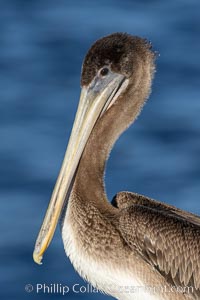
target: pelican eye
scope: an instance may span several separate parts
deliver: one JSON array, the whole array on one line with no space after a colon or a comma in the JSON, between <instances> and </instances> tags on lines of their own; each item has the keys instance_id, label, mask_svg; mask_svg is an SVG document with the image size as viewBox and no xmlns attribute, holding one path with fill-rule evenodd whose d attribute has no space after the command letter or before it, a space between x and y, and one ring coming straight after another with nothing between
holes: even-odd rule
<instances>
[{"instance_id":1,"label":"pelican eye","mask_svg":"<svg viewBox=\"0 0 200 300\"><path fill-rule=\"evenodd\" d=\"M105 67L100 70L100 74L103 78L105 76L109 73L109 69L106 67Z\"/></svg>"}]
</instances>

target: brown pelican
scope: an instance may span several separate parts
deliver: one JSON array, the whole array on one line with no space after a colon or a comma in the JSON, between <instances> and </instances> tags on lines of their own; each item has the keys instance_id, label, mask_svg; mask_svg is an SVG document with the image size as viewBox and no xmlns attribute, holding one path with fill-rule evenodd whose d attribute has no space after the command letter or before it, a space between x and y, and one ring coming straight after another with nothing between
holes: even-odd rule
<instances>
[{"instance_id":1,"label":"brown pelican","mask_svg":"<svg viewBox=\"0 0 200 300\"><path fill-rule=\"evenodd\" d=\"M111 204L107 199L104 186L104 175L105 163L114 143L121 133L135 120L149 95L155 68L154 62L155 56L149 43L141 38L121 33L116 33L97 40L87 54L82 68L80 101L68 146L61 170L57 180L45 218L38 237L33 255L35 262L40 263L43 255L53 236L58 220L62 213L61 228L63 241L66 253L79 274L94 286L118 299L164 299L169 300L200 299L200 218L195 215L135 193L121 192L117 194Z\"/></svg>"}]
</instances>

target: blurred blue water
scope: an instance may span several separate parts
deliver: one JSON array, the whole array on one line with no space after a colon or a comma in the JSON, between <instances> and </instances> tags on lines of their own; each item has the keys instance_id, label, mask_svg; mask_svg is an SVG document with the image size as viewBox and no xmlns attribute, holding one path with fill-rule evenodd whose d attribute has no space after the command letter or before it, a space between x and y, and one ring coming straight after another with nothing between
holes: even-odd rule
<instances>
[{"instance_id":1,"label":"blurred blue water","mask_svg":"<svg viewBox=\"0 0 200 300\"><path fill-rule=\"evenodd\" d=\"M55 1L51 0L17 1L2 0L0 6L0 109L1 113L0 124L0 134L1 138L0 151L1 180L0 185L1 206L0 210L1 230L0 248L1 256L1 265L0 274L1 288L0 293L1 299L33 299L63 298L61 294L27 293L24 289L25 284L47 283L60 283L71 287L76 283L87 286L75 272L64 252L59 229L44 259L44 264L40 267L32 262L32 252L36 236L44 214L65 150L77 105L80 90L79 85L81 63L86 52L93 41L104 35L118 31L144 36L151 40L154 46L160 53L157 63L157 71L152 94L139 119L120 139L114 148L108 164L106 183L109 199L119 190L135 191L167 202L196 213L200 213L199 203L200 185L200 47L200 2L194 0L144 1L119 0L88 1ZM91 293L70 293L63 297L70 299L110 299L104 295Z\"/></svg>"}]
</instances>

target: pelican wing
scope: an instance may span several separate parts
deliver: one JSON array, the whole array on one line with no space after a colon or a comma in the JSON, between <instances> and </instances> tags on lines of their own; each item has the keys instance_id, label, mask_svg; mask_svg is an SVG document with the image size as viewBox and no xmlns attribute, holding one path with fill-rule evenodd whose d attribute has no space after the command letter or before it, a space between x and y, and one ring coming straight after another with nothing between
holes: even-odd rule
<instances>
[{"instance_id":1,"label":"pelican wing","mask_svg":"<svg viewBox=\"0 0 200 300\"><path fill-rule=\"evenodd\" d=\"M188 286L193 288L194 295L198 295L191 299L200 299L200 272L200 225L196 224L198 216L195 216L195 222L190 222L182 216L185 214L180 215L173 211L160 207L159 204L153 203L156 206L152 207L139 204L135 204L122 209L120 213L120 230L123 237L129 246L133 249L138 251L148 263L155 267L160 274L166 277L171 284L184 287Z\"/></svg>"},{"instance_id":2,"label":"pelican wing","mask_svg":"<svg viewBox=\"0 0 200 300\"><path fill-rule=\"evenodd\" d=\"M126 192L118 192L112 200L113 207L114 206L120 209L122 209L127 208L133 205L140 205L160 211L165 212L169 215L177 216L182 219L194 224L200 226L200 216L194 214L189 212L184 211L173 206L147 197L136 193Z\"/></svg>"}]
</instances>

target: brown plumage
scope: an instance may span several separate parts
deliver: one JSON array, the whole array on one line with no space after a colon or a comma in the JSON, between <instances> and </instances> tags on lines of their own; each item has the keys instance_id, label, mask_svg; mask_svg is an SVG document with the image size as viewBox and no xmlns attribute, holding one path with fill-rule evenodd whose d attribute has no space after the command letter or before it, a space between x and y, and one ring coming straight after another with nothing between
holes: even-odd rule
<instances>
[{"instance_id":1,"label":"brown plumage","mask_svg":"<svg viewBox=\"0 0 200 300\"><path fill-rule=\"evenodd\" d=\"M167 276L166 280L172 284L179 286L190 286L194 287L194 293L197 299L199 298L200 284L200 218L195 215L165 204L137 194L123 192L118 194L115 200L115 203L121 211L119 224L120 230L124 238L130 246L132 248L136 247L146 260L155 267L163 276ZM143 223L143 227L137 226Z\"/></svg>"},{"instance_id":2,"label":"brown plumage","mask_svg":"<svg viewBox=\"0 0 200 300\"><path fill-rule=\"evenodd\" d=\"M163 203L148 198L144 196L126 192L120 192L114 198L111 205L107 199L104 186L104 174L105 164L113 144L119 136L136 118L149 95L155 68L154 63L155 56L146 40L125 34L117 33L98 40L91 48L87 54L83 64L81 82L83 90L74 127L66 155L52 198L48 212L36 244L34 255L35 261L40 262L42 255L50 242L59 216L62 208L62 236L66 252L79 273L95 286L118 299L160 299L173 300L200 299L200 217ZM98 110L95 118L88 122L90 114L94 114ZM133 292L134 287L139 289Z\"/></svg>"}]
</instances>

